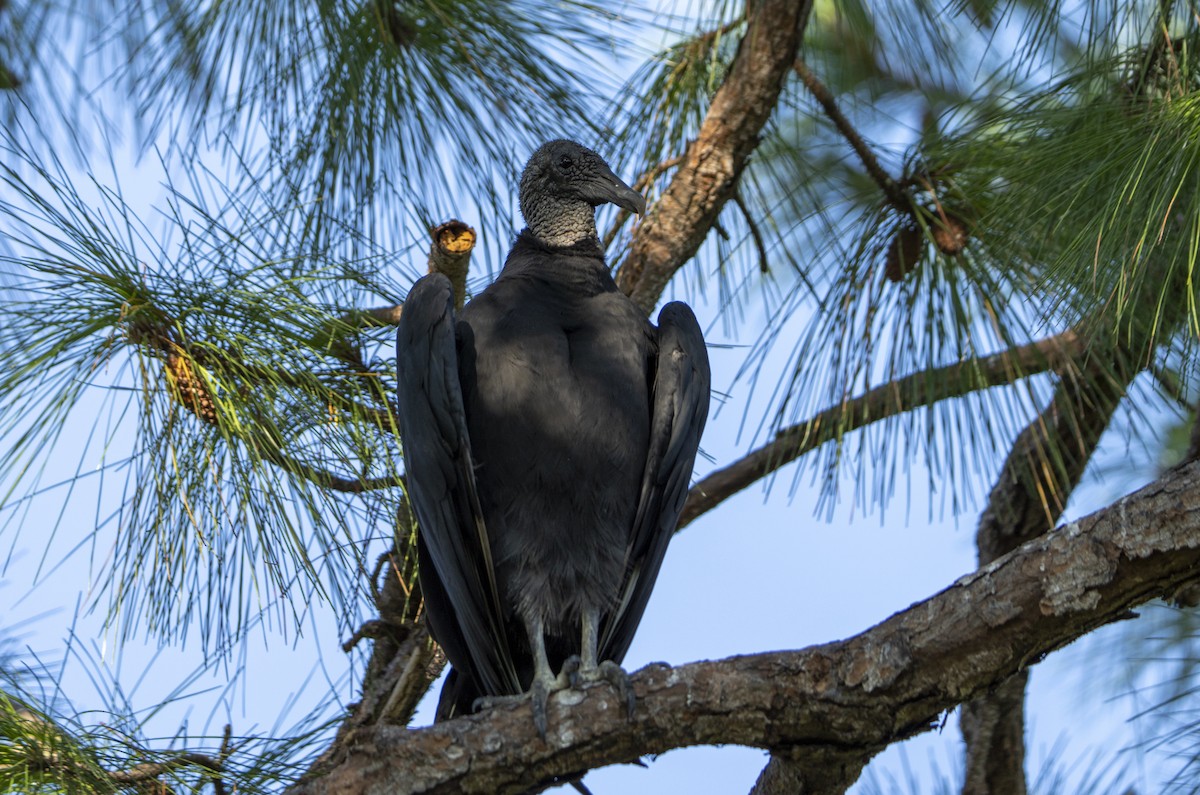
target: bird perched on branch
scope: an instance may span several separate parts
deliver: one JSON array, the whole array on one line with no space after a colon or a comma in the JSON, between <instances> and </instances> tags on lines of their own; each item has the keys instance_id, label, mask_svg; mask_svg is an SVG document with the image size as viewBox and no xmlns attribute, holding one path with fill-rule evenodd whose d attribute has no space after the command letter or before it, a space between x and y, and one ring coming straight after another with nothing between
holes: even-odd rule
<instances>
[{"instance_id":1,"label":"bird perched on branch","mask_svg":"<svg viewBox=\"0 0 1200 795\"><path fill-rule=\"evenodd\" d=\"M615 684L632 713L634 699L621 663L640 621L682 507L709 406L710 374L703 336L691 310L680 302L665 305L655 327L613 283L596 232L595 207L609 202L642 215L646 200L619 179L596 153L568 140L547 142L533 154L520 179L519 202L527 226L517 237L499 278L454 317L453 290L444 276L430 274L413 285L398 327L399 416L410 497L418 520L419 573L430 629L453 666L437 707L439 721L473 710L478 700L530 693L537 729L545 737L547 697L556 689L604 679Z\"/></svg>"}]
</instances>

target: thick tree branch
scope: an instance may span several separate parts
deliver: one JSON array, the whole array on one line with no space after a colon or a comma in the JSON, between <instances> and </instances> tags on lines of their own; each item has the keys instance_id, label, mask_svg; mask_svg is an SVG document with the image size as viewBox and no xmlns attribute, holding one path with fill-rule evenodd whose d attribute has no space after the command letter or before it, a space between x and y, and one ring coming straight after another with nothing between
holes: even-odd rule
<instances>
[{"instance_id":1,"label":"thick tree branch","mask_svg":"<svg viewBox=\"0 0 1200 795\"><path fill-rule=\"evenodd\" d=\"M774 440L756 449L737 461L711 473L691 488L679 522L680 529L733 495L828 441L877 421L949 398L961 396L982 388L1012 383L1021 378L1047 371L1059 371L1085 351L1085 339L1073 329L1056 335L978 360L959 363L912 374L880 386L841 404L831 406L806 421L780 430Z\"/></svg>"},{"instance_id":2,"label":"thick tree branch","mask_svg":"<svg viewBox=\"0 0 1200 795\"><path fill-rule=\"evenodd\" d=\"M551 779L605 764L634 761L639 755L699 744L730 743L771 749L802 769L831 758L866 760L892 742L936 727L940 713L993 686L1096 627L1125 617L1131 608L1195 580L1200 569L1200 462L1182 468L1104 510L1037 539L854 638L798 651L751 655L672 668L652 664L632 677L639 703L633 719L627 719L612 689L602 684L583 694L565 691L551 698L549 742L539 740L527 703L514 704L417 731L391 726L368 727L355 736L348 758L324 775L295 785L291 795L330 793L517 793Z\"/></svg>"},{"instance_id":3,"label":"thick tree branch","mask_svg":"<svg viewBox=\"0 0 1200 795\"><path fill-rule=\"evenodd\" d=\"M1024 729L1025 699L1028 671L1020 671L988 692L962 705L960 712L960 727L966 747L963 795L1025 795L1027 788L1024 770L1025 754Z\"/></svg>"},{"instance_id":4,"label":"thick tree branch","mask_svg":"<svg viewBox=\"0 0 1200 795\"><path fill-rule=\"evenodd\" d=\"M811 7L811 0L759 0L750 4L748 26L724 81L714 96L697 136L685 155L685 160L637 232L629 253L618 272L618 284L644 311L652 311L669 279L699 248L727 201L732 198L738 181L777 102L796 55Z\"/></svg>"},{"instance_id":5,"label":"thick tree branch","mask_svg":"<svg viewBox=\"0 0 1200 795\"><path fill-rule=\"evenodd\" d=\"M860 751L831 748L802 749L799 753L774 753L752 788L750 795L841 795L858 779L867 760Z\"/></svg>"},{"instance_id":6,"label":"thick tree branch","mask_svg":"<svg viewBox=\"0 0 1200 795\"><path fill-rule=\"evenodd\" d=\"M986 565L1053 528L1080 479L1138 368L1129 366L1129 350L1096 348L1078 369L1065 369L1049 405L1017 437L980 518L976 536L979 565ZM1024 699L1027 676L1023 671L995 689L962 706L961 729L967 747L963 795L1023 795L1027 791L1024 767Z\"/></svg>"}]
</instances>

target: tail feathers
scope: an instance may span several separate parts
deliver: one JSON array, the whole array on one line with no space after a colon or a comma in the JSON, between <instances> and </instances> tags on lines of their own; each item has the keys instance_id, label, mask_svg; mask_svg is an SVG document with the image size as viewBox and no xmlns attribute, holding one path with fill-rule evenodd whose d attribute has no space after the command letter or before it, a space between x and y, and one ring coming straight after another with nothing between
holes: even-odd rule
<instances>
[{"instance_id":1,"label":"tail feathers","mask_svg":"<svg viewBox=\"0 0 1200 795\"><path fill-rule=\"evenodd\" d=\"M460 675L458 670L451 667L440 694L435 717L435 722L441 722L472 713L475 702L483 695L467 677Z\"/></svg>"}]
</instances>

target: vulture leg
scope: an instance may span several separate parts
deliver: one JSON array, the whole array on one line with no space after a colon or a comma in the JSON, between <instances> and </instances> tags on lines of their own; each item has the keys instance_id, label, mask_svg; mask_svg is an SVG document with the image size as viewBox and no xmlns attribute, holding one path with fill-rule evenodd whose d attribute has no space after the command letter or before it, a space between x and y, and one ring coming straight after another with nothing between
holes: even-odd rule
<instances>
[{"instance_id":1,"label":"vulture leg","mask_svg":"<svg viewBox=\"0 0 1200 795\"><path fill-rule=\"evenodd\" d=\"M571 687L578 689L585 683L599 681L607 681L616 689L621 700L625 703L629 717L633 716L636 699L627 673L619 664L611 660L598 661L598 642L600 622L600 613L598 609L587 609L582 614L582 634L581 655L568 658L564 663L563 673L567 674Z\"/></svg>"},{"instance_id":2,"label":"vulture leg","mask_svg":"<svg viewBox=\"0 0 1200 795\"><path fill-rule=\"evenodd\" d=\"M534 675L527 692L517 695L483 696L475 700L472 706L473 712L504 704L508 704L528 698L531 700L534 722L541 738L545 741L548 726L547 711L549 695L568 686L568 680L565 675L555 676L552 670L545 647L544 624L540 618L532 617L525 620L525 627L533 657ZM564 674L568 671L564 665Z\"/></svg>"},{"instance_id":3,"label":"vulture leg","mask_svg":"<svg viewBox=\"0 0 1200 795\"><path fill-rule=\"evenodd\" d=\"M566 686L566 678L556 677L551 668L545 647L544 622L538 617L528 617L525 622L529 642L534 658L534 675L529 689L535 725L542 739L546 740L547 724L547 706L549 694Z\"/></svg>"}]
</instances>

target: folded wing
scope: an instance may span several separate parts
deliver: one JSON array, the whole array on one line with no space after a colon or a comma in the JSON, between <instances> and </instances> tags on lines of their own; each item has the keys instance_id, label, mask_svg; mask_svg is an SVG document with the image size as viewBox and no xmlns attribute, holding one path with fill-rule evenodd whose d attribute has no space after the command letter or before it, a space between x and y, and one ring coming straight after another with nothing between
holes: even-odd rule
<instances>
[{"instance_id":1,"label":"folded wing","mask_svg":"<svg viewBox=\"0 0 1200 795\"><path fill-rule=\"evenodd\" d=\"M600 635L600 659L622 661L640 621L685 500L694 463L709 408L711 378L707 353L701 330L691 309L682 303L672 302L663 307L658 318L658 353L652 388L650 441L636 516L626 553L626 576L616 608L610 613Z\"/></svg>"},{"instance_id":2,"label":"folded wing","mask_svg":"<svg viewBox=\"0 0 1200 795\"><path fill-rule=\"evenodd\" d=\"M398 327L397 352L399 424L403 446L409 497L417 518L420 578L430 629L454 667L478 682L491 694L516 694L521 692L505 633L486 527L479 505L457 361L452 287L447 277L433 273L419 280L408 294Z\"/></svg>"}]
</instances>

